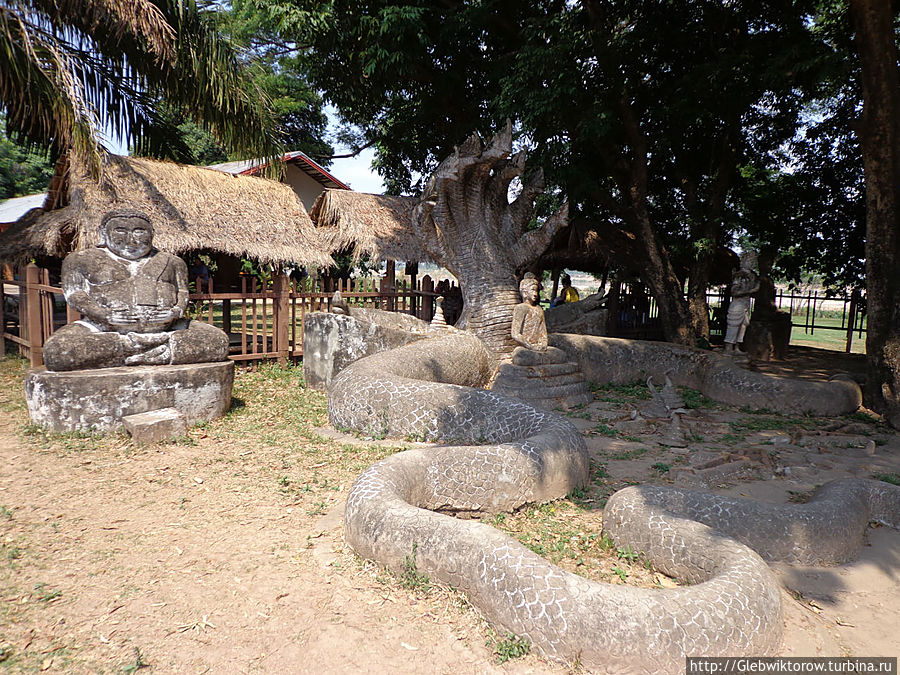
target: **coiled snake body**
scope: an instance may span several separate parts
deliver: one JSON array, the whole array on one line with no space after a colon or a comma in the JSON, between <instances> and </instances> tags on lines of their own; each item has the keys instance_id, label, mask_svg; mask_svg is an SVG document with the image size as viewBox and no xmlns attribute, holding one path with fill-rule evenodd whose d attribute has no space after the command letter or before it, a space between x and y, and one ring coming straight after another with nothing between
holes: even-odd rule
<instances>
[{"instance_id":1,"label":"coiled snake body","mask_svg":"<svg viewBox=\"0 0 900 675\"><path fill-rule=\"evenodd\" d=\"M350 491L345 514L345 539L357 553L399 571L410 555L421 572L459 589L499 628L523 637L547 657L580 662L610 672L683 672L685 656L772 655L780 648L783 622L778 581L763 559L832 564L847 559L857 547L870 519L900 527L900 488L876 481L844 480L826 485L808 505L775 505L671 488L631 487L612 495L603 514L604 529L618 544L643 552L654 567L692 585L668 590L645 589L596 583L558 568L498 530L475 520L458 520L440 511L499 511L563 496L588 481L588 460L582 437L563 417L481 389L491 367L491 357L478 338L458 333L421 341L356 361L337 376L329 391L329 413L334 426L451 442L459 445L405 451L377 463L360 475Z\"/></svg>"}]
</instances>

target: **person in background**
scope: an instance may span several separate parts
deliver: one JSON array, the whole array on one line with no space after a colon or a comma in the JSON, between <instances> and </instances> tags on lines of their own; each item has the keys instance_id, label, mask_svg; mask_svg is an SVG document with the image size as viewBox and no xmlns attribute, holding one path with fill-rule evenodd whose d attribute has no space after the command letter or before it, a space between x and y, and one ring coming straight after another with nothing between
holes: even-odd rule
<instances>
[{"instance_id":1,"label":"person in background","mask_svg":"<svg viewBox=\"0 0 900 675\"><path fill-rule=\"evenodd\" d=\"M563 274L561 278L562 289L560 294L564 303L571 303L578 302L580 298L579 292L572 285L571 277L567 274Z\"/></svg>"},{"instance_id":2,"label":"person in background","mask_svg":"<svg viewBox=\"0 0 900 675\"><path fill-rule=\"evenodd\" d=\"M551 303L551 307L563 304L577 302L580 300L580 296L577 290L572 286L571 277L567 274L562 274L561 279L562 287L559 294Z\"/></svg>"},{"instance_id":3,"label":"person in background","mask_svg":"<svg viewBox=\"0 0 900 675\"><path fill-rule=\"evenodd\" d=\"M199 292L200 285L207 286L210 278L210 270L200 257L194 257L188 270L189 276L189 281L197 282L197 288Z\"/></svg>"}]
</instances>

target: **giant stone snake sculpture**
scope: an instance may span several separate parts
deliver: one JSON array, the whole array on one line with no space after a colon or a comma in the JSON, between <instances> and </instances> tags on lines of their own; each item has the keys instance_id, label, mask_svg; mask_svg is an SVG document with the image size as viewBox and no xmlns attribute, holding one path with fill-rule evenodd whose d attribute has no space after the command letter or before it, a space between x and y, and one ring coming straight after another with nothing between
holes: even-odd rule
<instances>
[{"instance_id":1,"label":"giant stone snake sculpture","mask_svg":"<svg viewBox=\"0 0 900 675\"><path fill-rule=\"evenodd\" d=\"M862 539L867 523L874 520L900 528L900 487L853 478L826 484L808 504L775 505L671 488L645 486L622 489L609 500L603 515L604 530L619 544L643 552L654 567L692 585L668 590L645 589L596 583L558 568L496 529L475 520L460 520L440 512L513 510L525 503L558 498L588 481L588 461L582 437L563 417L481 389L491 370L491 356L477 337L459 333L417 342L361 359L340 372L329 389L329 415L334 426L459 444L399 453L368 468L356 481L347 500L344 538L356 552L398 571L409 555L427 575L462 590L495 626L523 637L548 658L571 660L609 672L683 672L685 656L773 655L780 649L783 624L779 584L764 559L816 564L841 562L852 556Z\"/></svg>"}]
</instances>

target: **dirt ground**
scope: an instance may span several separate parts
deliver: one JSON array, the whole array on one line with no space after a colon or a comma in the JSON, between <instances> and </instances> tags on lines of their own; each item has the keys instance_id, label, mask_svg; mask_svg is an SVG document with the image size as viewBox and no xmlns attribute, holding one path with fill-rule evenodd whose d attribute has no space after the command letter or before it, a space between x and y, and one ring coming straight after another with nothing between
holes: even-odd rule
<instances>
[{"instance_id":1,"label":"dirt ground","mask_svg":"<svg viewBox=\"0 0 900 675\"><path fill-rule=\"evenodd\" d=\"M18 370L12 366L0 384L0 669L9 672L122 673L567 673L578 668L547 662L534 655L497 663L496 636L459 594L446 589L405 589L373 564L360 561L341 544L342 503L358 470L398 446L361 440L325 428L321 401L311 397L314 413L293 404L297 391L273 380L258 398L251 393L260 383L239 377L239 411L177 443L136 448L125 438L47 438L26 425ZM600 496L632 481L705 486L714 491L779 502L800 501L816 486L838 476L900 476L900 435L860 418L788 420L702 404L681 425L689 447L671 447L668 424L631 418L642 401L601 389L594 403L569 415L587 439L598 478L592 494L578 506L583 527L599 526ZM898 656L900 645L900 531L872 527L856 561L836 568L774 566L784 585L785 625L784 656ZM301 429L289 444L276 434L285 417L285 429ZM600 561L596 573L615 578Z\"/></svg>"}]
</instances>

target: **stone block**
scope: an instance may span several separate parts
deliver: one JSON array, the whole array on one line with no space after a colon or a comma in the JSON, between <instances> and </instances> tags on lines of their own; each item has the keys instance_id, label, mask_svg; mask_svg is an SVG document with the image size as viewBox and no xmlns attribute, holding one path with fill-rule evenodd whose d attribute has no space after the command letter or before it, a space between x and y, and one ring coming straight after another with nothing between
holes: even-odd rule
<instances>
[{"instance_id":1,"label":"stone block","mask_svg":"<svg viewBox=\"0 0 900 675\"><path fill-rule=\"evenodd\" d=\"M126 432L131 435L134 442L140 444L148 444L170 440L185 435L187 431L187 425L184 415L175 408L165 408L157 410L129 415L122 418L123 426Z\"/></svg>"},{"instance_id":2,"label":"stone block","mask_svg":"<svg viewBox=\"0 0 900 675\"><path fill-rule=\"evenodd\" d=\"M303 358L303 371L306 385L321 392L327 390L333 378L349 365L360 358L395 348L426 337L429 324L409 315L372 309L351 308L351 315L318 312L306 314L304 321Z\"/></svg>"},{"instance_id":3,"label":"stone block","mask_svg":"<svg viewBox=\"0 0 900 675\"><path fill-rule=\"evenodd\" d=\"M106 431L123 427L123 417L166 408L174 408L183 414L187 425L220 417L230 408L234 373L234 362L220 362L162 366L138 366L55 372L39 368L30 370L25 379L26 400L32 421L52 431L60 432L82 430Z\"/></svg>"}]
</instances>

